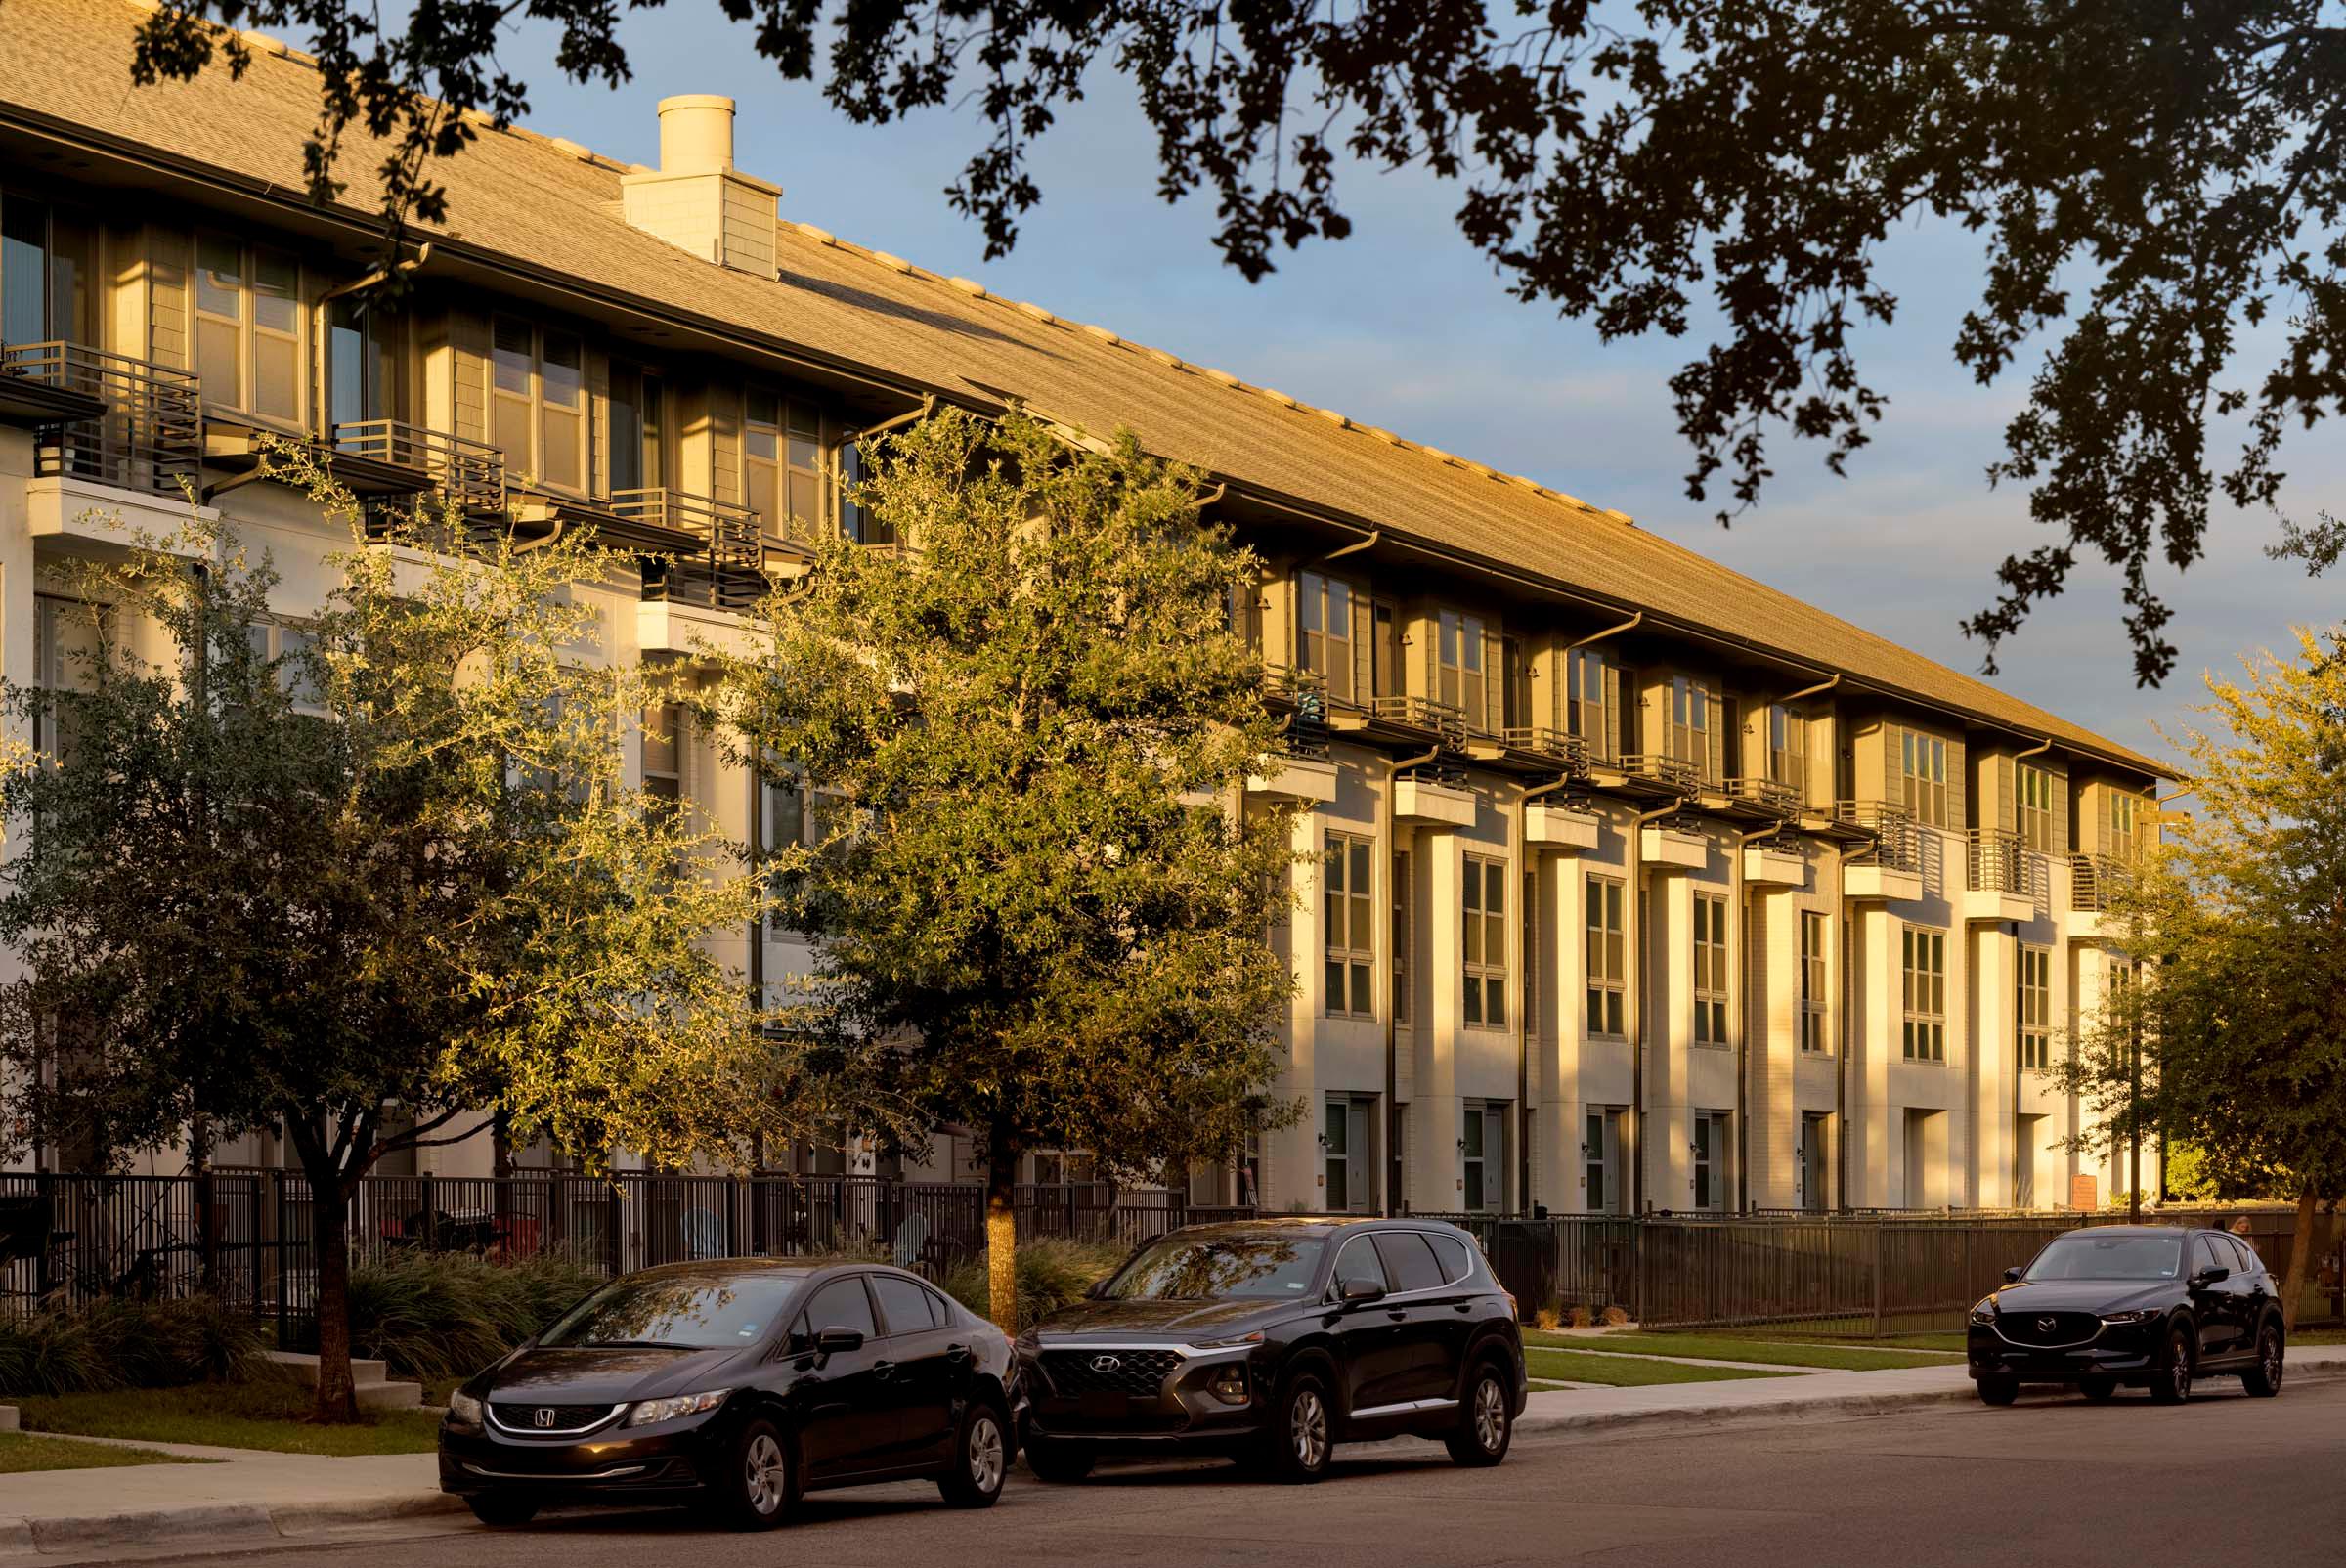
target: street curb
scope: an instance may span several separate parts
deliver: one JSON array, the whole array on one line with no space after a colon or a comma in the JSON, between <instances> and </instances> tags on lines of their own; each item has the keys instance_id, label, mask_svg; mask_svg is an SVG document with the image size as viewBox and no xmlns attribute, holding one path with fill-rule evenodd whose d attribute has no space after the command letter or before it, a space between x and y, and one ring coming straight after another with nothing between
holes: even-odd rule
<instances>
[{"instance_id":1,"label":"street curb","mask_svg":"<svg viewBox=\"0 0 2346 1568\"><path fill-rule=\"evenodd\" d=\"M275 1537L268 1508L256 1503L230 1503L73 1517L34 1518L28 1521L35 1550L44 1553L110 1546L156 1545L181 1536L197 1535L209 1540L249 1536L265 1539Z\"/></svg>"}]
</instances>

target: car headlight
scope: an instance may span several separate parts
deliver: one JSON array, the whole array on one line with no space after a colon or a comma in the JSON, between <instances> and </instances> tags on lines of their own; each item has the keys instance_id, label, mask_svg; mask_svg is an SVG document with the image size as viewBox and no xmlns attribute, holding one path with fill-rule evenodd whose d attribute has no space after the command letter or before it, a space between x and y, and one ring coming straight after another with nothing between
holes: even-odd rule
<instances>
[{"instance_id":1,"label":"car headlight","mask_svg":"<svg viewBox=\"0 0 2346 1568\"><path fill-rule=\"evenodd\" d=\"M2163 1316L2162 1310L2155 1308L2147 1308L2122 1311L2103 1315L2102 1320L2106 1325L2116 1326L2138 1325L2154 1321Z\"/></svg>"},{"instance_id":2,"label":"car headlight","mask_svg":"<svg viewBox=\"0 0 2346 1568\"><path fill-rule=\"evenodd\" d=\"M718 1407L730 1393L729 1388L637 1402L624 1423L630 1427L645 1425L710 1411Z\"/></svg>"},{"instance_id":3,"label":"car headlight","mask_svg":"<svg viewBox=\"0 0 2346 1568\"><path fill-rule=\"evenodd\" d=\"M1233 1361L1219 1367L1214 1372L1208 1387L1212 1395L1221 1402L1234 1406L1246 1404L1251 1396L1246 1366L1243 1361Z\"/></svg>"},{"instance_id":4,"label":"car headlight","mask_svg":"<svg viewBox=\"0 0 2346 1568\"><path fill-rule=\"evenodd\" d=\"M1211 1340L1191 1341L1191 1348L1202 1350L1216 1350L1263 1343L1264 1335L1260 1330L1237 1336Z\"/></svg>"},{"instance_id":5,"label":"car headlight","mask_svg":"<svg viewBox=\"0 0 2346 1568\"><path fill-rule=\"evenodd\" d=\"M1997 1315L1994 1303L1995 1298L1991 1296L1983 1299L1974 1305L1969 1314L1969 1322L1975 1325L1988 1326L1993 1324Z\"/></svg>"},{"instance_id":6,"label":"car headlight","mask_svg":"<svg viewBox=\"0 0 2346 1568\"><path fill-rule=\"evenodd\" d=\"M481 1425L484 1417L484 1407L482 1401L459 1390L451 1393L448 1403L448 1413L451 1420L463 1425Z\"/></svg>"}]
</instances>

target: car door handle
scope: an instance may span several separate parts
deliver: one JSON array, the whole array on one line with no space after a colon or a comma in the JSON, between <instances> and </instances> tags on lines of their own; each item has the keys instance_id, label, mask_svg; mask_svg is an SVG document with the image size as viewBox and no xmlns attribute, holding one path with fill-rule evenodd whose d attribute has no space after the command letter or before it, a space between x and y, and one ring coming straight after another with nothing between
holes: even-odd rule
<instances>
[{"instance_id":1,"label":"car door handle","mask_svg":"<svg viewBox=\"0 0 2346 1568\"><path fill-rule=\"evenodd\" d=\"M969 1344L955 1343L948 1346L947 1353L948 1359L957 1362L965 1362L972 1359L973 1353Z\"/></svg>"},{"instance_id":2,"label":"car door handle","mask_svg":"<svg viewBox=\"0 0 2346 1568\"><path fill-rule=\"evenodd\" d=\"M1388 1317L1390 1321L1397 1323L1405 1321L1408 1315L1406 1309L1388 1309Z\"/></svg>"},{"instance_id":3,"label":"car door handle","mask_svg":"<svg viewBox=\"0 0 2346 1568\"><path fill-rule=\"evenodd\" d=\"M897 1370L896 1364L891 1361L884 1360L873 1363L872 1371L877 1380L884 1381L892 1380Z\"/></svg>"}]
</instances>

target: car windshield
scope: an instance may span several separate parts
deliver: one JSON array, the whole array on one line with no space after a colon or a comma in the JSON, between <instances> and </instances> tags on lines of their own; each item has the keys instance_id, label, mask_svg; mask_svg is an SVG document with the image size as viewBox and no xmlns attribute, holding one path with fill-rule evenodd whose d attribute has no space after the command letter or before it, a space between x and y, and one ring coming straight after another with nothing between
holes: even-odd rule
<instances>
[{"instance_id":1,"label":"car windshield","mask_svg":"<svg viewBox=\"0 0 2346 1568\"><path fill-rule=\"evenodd\" d=\"M2047 1244L2027 1268L2023 1279L2032 1282L2070 1280L2157 1281L2179 1277L2183 1243L2181 1236L2107 1235L2060 1237Z\"/></svg>"},{"instance_id":2,"label":"car windshield","mask_svg":"<svg viewBox=\"0 0 2346 1568\"><path fill-rule=\"evenodd\" d=\"M1108 1299L1206 1300L1300 1298L1309 1290L1325 1243L1319 1238L1272 1235L1198 1239L1168 1238L1151 1244L1129 1261L1101 1292Z\"/></svg>"},{"instance_id":3,"label":"car windshield","mask_svg":"<svg viewBox=\"0 0 2346 1568\"><path fill-rule=\"evenodd\" d=\"M600 1289L567 1313L538 1340L541 1346L559 1348L662 1347L683 1349L747 1346L760 1339L775 1322L778 1311L800 1282L797 1276L779 1274L723 1279L700 1277L648 1277L618 1281Z\"/></svg>"}]
</instances>

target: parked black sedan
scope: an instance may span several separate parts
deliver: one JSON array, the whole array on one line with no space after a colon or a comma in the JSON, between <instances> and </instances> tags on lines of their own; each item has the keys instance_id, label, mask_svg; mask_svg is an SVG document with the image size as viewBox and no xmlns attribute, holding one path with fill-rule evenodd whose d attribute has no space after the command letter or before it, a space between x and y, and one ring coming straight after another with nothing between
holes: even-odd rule
<instances>
[{"instance_id":1,"label":"parked black sedan","mask_svg":"<svg viewBox=\"0 0 2346 1568\"><path fill-rule=\"evenodd\" d=\"M1013 1458L1021 1399L1008 1339L911 1273L865 1260L752 1259L667 1265L614 1281L452 1395L440 1437L440 1482L489 1524L522 1524L545 1504L586 1502L699 1503L737 1528L778 1525L804 1490L932 1477L951 1504L984 1508L996 1500Z\"/></svg>"},{"instance_id":2,"label":"parked black sedan","mask_svg":"<svg viewBox=\"0 0 2346 1568\"><path fill-rule=\"evenodd\" d=\"M1083 1301L1022 1332L1017 1346L1029 1402L1024 1441L1028 1466L1046 1481L1080 1481L1101 1453L1221 1452L1280 1480L1314 1481L1325 1473L1334 1444L1410 1435L1443 1440L1460 1465L1495 1465L1505 1456L1529 1388L1513 1300L1499 1287L1470 1235L1438 1221L1293 1218L1189 1227L1145 1244Z\"/></svg>"},{"instance_id":3,"label":"parked black sedan","mask_svg":"<svg viewBox=\"0 0 2346 1568\"><path fill-rule=\"evenodd\" d=\"M2277 1395L2283 1376L2284 1333L2278 1288L2253 1248L2227 1232L2168 1226L2109 1227L2074 1230L2050 1241L2025 1267L2006 1270L2005 1285L1975 1305L1968 1320L1968 1363L1979 1399L1992 1406L2010 1405L2023 1382L2075 1385L2090 1399L2108 1400L2120 1385L2146 1386L2155 1402L2178 1405L2189 1398L2196 1375L2237 1375L2250 1395Z\"/></svg>"}]
</instances>

